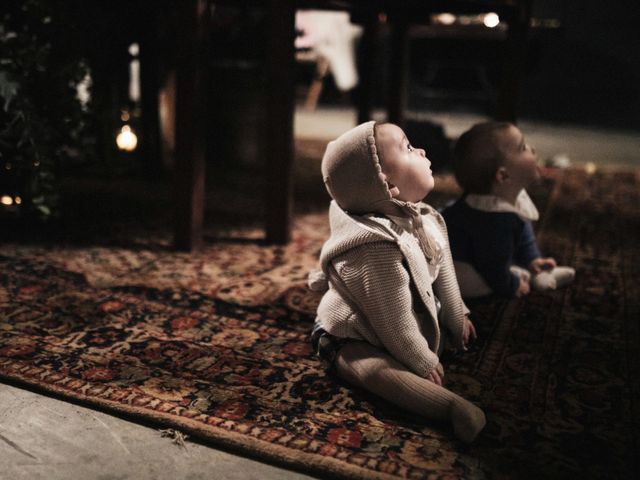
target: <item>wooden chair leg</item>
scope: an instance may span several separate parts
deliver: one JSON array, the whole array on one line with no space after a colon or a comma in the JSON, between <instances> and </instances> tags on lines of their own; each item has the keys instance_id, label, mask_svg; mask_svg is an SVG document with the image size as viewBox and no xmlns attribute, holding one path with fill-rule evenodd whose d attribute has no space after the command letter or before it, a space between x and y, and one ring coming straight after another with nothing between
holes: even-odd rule
<instances>
[{"instance_id":1,"label":"wooden chair leg","mask_svg":"<svg viewBox=\"0 0 640 480\"><path fill-rule=\"evenodd\" d=\"M319 56L316 63L316 70L314 78L309 88L304 106L305 110L310 111L315 111L323 88L323 83L329 68L329 62L326 58Z\"/></svg>"}]
</instances>

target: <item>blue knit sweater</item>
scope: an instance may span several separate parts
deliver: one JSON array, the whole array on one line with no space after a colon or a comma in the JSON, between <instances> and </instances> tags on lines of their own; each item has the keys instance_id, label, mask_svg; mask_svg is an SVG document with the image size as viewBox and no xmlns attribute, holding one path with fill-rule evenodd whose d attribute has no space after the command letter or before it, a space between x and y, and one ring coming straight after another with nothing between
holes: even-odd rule
<instances>
[{"instance_id":1,"label":"blue knit sweater","mask_svg":"<svg viewBox=\"0 0 640 480\"><path fill-rule=\"evenodd\" d=\"M532 260L541 256L537 246L531 222L523 220L515 212L490 212L470 207L462 197L454 204L444 209L442 213L447 225L451 250L454 261L465 262L473 266L483 278L494 293L505 296L513 296L518 289L519 278L508 269L514 264L527 267Z\"/></svg>"}]
</instances>

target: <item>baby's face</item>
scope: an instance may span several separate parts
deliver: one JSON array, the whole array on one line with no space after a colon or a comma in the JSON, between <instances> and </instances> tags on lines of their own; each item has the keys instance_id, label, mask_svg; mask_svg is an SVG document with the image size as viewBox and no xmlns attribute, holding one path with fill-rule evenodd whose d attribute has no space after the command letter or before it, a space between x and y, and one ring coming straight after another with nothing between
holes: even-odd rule
<instances>
[{"instance_id":1,"label":"baby's face","mask_svg":"<svg viewBox=\"0 0 640 480\"><path fill-rule=\"evenodd\" d=\"M417 202L422 200L434 187L434 180L430 167L431 163L426 156L425 150L412 147L402 129L392 124L384 124L377 127L376 132L376 145L380 153L382 171L386 175L390 190L393 196L401 201Z\"/></svg>"},{"instance_id":2,"label":"baby's face","mask_svg":"<svg viewBox=\"0 0 640 480\"><path fill-rule=\"evenodd\" d=\"M511 181L515 183L521 188L526 188L540 178L540 174L535 149L526 143L523 135L516 126L511 126L499 134L499 148L505 157L504 166L508 174Z\"/></svg>"}]
</instances>

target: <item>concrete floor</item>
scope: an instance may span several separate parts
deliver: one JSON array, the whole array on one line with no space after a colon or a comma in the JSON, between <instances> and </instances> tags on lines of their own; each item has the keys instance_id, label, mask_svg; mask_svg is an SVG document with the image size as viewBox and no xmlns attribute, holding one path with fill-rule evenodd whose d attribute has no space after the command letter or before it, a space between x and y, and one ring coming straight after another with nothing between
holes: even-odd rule
<instances>
[{"instance_id":1,"label":"concrete floor","mask_svg":"<svg viewBox=\"0 0 640 480\"><path fill-rule=\"evenodd\" d=\"M0 384L0 480L39 479L64 480L87 479L113 480L117 479L148 480L154 479L279 480L303 480L311 477L187 441L185 448L175 445L167 438L162 438L158 430L137 424L99 412L11 386ZM621 132L562 125L554 125L523 120L520 125L527 138L538 149L540 161L557 154L566 154L574 164L591 162L597 165L640 165L640 135L636 132ZM355 124L355 110L342 108L323 108L315 112L298 111L295 124L296 136L332 139ZM431 115L412 113L412 115L442 123L448 136L455 137L482 117L476 115L439 113Z\"/></svg>"},{"instance_id":2,"label":"concrete floor","mask_svg":"<svg viewBox=\"0 0 640 480\"><path fill-rule=\"evenodd\" d=\"M77 479L114 480L197 480L202 479L225 480L303 480L313 478L192 442L188 438L184 446L175 445L170 438L161 436L159 430L134 423L97 411L0 383L0 480L73 480Z\"/></svg>"}]
</instances>

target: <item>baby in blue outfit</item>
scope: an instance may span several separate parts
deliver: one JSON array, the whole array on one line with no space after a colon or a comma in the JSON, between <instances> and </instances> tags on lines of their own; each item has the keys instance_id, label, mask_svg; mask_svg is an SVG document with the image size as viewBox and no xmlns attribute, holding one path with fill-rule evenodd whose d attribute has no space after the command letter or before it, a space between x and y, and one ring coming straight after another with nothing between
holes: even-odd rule
<instances>
[{"instance_id":1,"label":"baby in blue outfit","mask_svg":"<svg viewBox=\"0 0 640 480\"><path fill-rule=\"evenodd\" d=\"M473 298L493 293L507 297L527 295L532 287L538 290L556 289L571 283L575 275L574 268L557 266L553 258L542 256L537 246L531 222L538 220L538 211L525 190L540 178L535 149L526 143L520 130L510 123L498 122L487 122L475 125L461 136L454 149L454 174L464 192L461 198L442 212L447 225L455 268L462 296L466 298Z\"/></svg>"}]
</instances>

